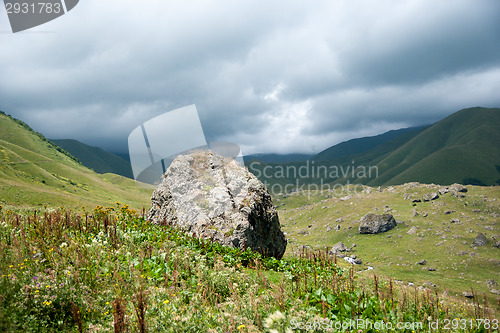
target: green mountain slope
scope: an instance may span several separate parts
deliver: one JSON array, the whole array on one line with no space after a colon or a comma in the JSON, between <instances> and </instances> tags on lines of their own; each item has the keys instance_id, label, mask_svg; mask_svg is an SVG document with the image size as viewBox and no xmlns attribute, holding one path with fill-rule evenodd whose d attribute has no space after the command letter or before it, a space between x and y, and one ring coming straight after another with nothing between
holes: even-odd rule
<instances>
[{"instance_id":1,"label":"green mountain slope","mask_svg":"<svg viewBox=\"0 0 500 333\"><path fill-rule=\"evenodd\" d=\"M90 146L76 140L70 139L51 139L52 142L61 147L77 158L82 164L100 174L109 173L113 173L124 176L129 178L133 178L133 175L130 163L126 161L122 158L112 153L107 152L100 148L92 146Z\"/></svg>"},{"instance_id":2,"label":"green mountain slope","mask_svg":"<svg viewBox=\"0 0 500 333\"><path fill-rule=\"evenodd\" d=\"M351 139L328 148L314 156L313 160L320 161L330 161L339 158L351 156L363 153L399 137L400 138L405 134L409 134L412 136L417 134L427 127L423 127L414 127L388 131L388 132L375 136Z\"/></svg>"},{"instance_id":3,"label":"green mountain slope","mask_svg":"<svg viewBox=\"0 0 500 333\"><path fill-rule=\"evenodd\" d=\"M500 179L496 166L500 164L500 108L471 108L459 111L428 128L402 146L387 155L377 163L379 170L379 177L368 184L370 185L391 184L399 184L410 181L416 181L428 183L450 184L454 182L464 183L471 180L486 185L492 185Z\"/></svg>"},{"instance_id":4,"label":"green mountain slope","mask_svg":"<svg viewBox=\"0 0 500 333\"><path fill-rule=\"evenodd\" d=\"M132 180L113 174L100 175L80 164L69 154L46 139L40 134L35 132L27 125L0 112L0 206L31 207L45 205L49 207L79 207L84 206L92 208L98 205L105 205L114 206L116 202L125 203L135 208L140 208L148 205L151 188L144 186L139 186Z\"/></svg>"},{"instance_id":5,"label":"green mountain slope","mask_svg":"<svg viewBox=\"0 0 500 333\"><path fill-rule=\"evenodd\" d=\"M476 108L463 109L430 126L392 131L373 137L354 139L331 147L313 157L310 161L275 163L270 163L254 160L247 162L248 168L276 194L305 188L301 185L318 184L341 185L357 183L373 186L402 184L413 181L446 185L454 183L460 183L476 185L489 185L500 184L500 108Z\"/></svg>"}]
</instances>

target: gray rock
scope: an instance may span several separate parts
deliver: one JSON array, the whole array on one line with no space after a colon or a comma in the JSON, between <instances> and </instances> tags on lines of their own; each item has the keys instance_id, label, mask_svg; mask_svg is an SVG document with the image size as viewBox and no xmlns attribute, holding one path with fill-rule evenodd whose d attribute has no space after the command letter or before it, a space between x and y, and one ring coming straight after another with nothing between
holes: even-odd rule
<instances>
[{"instance_id":1,"label":"gray rock","mask_svg":"<svg viewBox=\"0 0 500 333\"><path fill-rule=\"evenodd\" d=\"M407 232L408 235L416 235L418 231L418 230L416 226L412 226Z\"/></svg>"},{"instance_id":2,"label":"gray rock","mask_svg":"<svg viewBox=\"0 0 500 333\"><path fill-rule=\"evenodd\" d=\"M463 185L455 183L449 187L449 190L453 192L466 192L468 191L466 187Z\"/></svg>"},{"instance_id":3,"label":"gray rock","mask_svg":"<svg viewBox=\"0 0 500 333\"><path fill-rule=\"evenodd\" d=\"M465 194L461 192L452 192L452 194L451 195L458 198L464 198L465 196Z\"/></svg>"},{"instance_id":4,"label":"gray rock","mask_svg":"<svg viewBox=\"0 0 500 333\"><path fill-rule=\"evenodd\" d=\"M396 222L394 218L391 214L386 214L380 215L371 213L362 217L359 228L359 234L376 234L388 231L396 227Z\"/></svg>"},{"instance_id":5,"label":"gray rock","mask_svg":"<svg viewBox=\"0 0 500 333\"><path fill-rule=\"evenodd\" d=\"M443 195L449 192L449 189L446 187L442 187L444 188L441 188L438 190L439 194Z\"/></svg>"},{"instance_id":6,"label":"gray rock","mask_svg":"<svg viewBox=\"0 0 500 333\"><path fill-rule=\"evenodd\" d=\"M342 252L346 252L347 250L346 246L341 242L339 242L333 246L330 250L329 253L332 254L336 254Z\"/></svg>"},{"instance_id":7,"label":"gray rock","mask_svg":"<svg viewBox=\"0 0 500 333\"><path fill-rule=\"evenodd\" d=\"M265 256L282 257L286 249L287 241L281 229L277 212L272 202L270 194L263 184L252 174L246 169L242 167L232 158L226 158L207 151L195 151L185 155L180 155L175 158L164 175L161 183L151 196L152 206L148 212L147 217L152 223L174 225L195 236L204 238L244 250L248 248L259 252Z\"/></svg>"},{"instance_id":8,"label":"gray rock","mask_svg":"<svg viewBox=\"0 0 500 333\"><path fill-rule=\"evenodd\" d=\"M474 294L473 293L468 291L464 291L462 294L465 298L469 298L470 299L474 298Z\"/></svg>"},{"instance_id":9,"label":"gray rock","mask_svg":"<svg viewBox=\"0 0 500 333\"><path fill-rule=\"evenodd\" d=\"M496 289L498 287L498 283L493 279L488 279L486 282L487 287L491 290L492 289Z\"/></svg>"},{"instance_id":10,"label":"gray rock","mask_svg":"<svg viewBox=\"0 0 500 333\"><path fill-rule=\"evenodd\" d=\"M478 246L483 246L487 244L487 240L484 234L480 233L478 233L478 234L474 240L473 243L473 245Z\"/></svg>"},{"instance_id":11,"label":"gray rock","mask_svg":"<svg viewBox=\"0 0 500 333\"><path fill-rule=\"evenodd\" d=\"M422 265L426 265L427 263L428 262L424 259L423 259L418 262L417 263L417 264Z\"/></svg>"},{"instance_id":12,"label":"gray rock","mask_svg":"<svg viewBox=\"0 0 500 333\"><path fill-rule=\"evenodd\" d=\"M427 193L423 195L423 201L426 202L438 199L439 197L438 193L434 192L430 193Z\"/></svg>"}]
</instances>

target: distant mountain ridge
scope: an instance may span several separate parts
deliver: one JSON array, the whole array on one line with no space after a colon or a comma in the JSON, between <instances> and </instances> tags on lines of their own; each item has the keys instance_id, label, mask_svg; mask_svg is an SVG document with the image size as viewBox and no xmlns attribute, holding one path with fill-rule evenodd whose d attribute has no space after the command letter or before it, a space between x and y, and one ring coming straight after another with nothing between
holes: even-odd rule
<instances>
[{"instance_id":1,"label":"distant mountain ridge","mask_svg":"<svg viewBox=\"0 0 500 333\"><path fill-rule=\"evenodd\" d=\"M456 182L477 185L491 185L500 184L500 108L490 108L474 107L459 111L432 125L391 131L372 137L359 138L340 143L327 149L312 157L307 161L274 163L256 160L246 164L250 170L270 186L274 184L307 184L316 183L349 184L358 183L372 186L387 185L395 185L413 181L424 183L449 184ZM298 177L288 171L296 169L306 170L318 169L341 170L336 177L326 178L312 172L313 177ZM368 168L372 168L378 172L369 175L359 172L351 172L355 168ZM288 172L278 172L284 169Z\"/></svg>"},{"instance_id":2,"label":"distant mountain ridge","mask_svg":"<svg viewBox=\"0 0 500 333\"><path fill-rule=\"evenodd\" d=\"M88 145L76 140L70 139L52 139L50 140L77 158L82 164L100 174L109 173L113 173L127 177L132 179L133 177L132 169L129 161L124 160L123 158L112 153L105 151L101 148Z\"/></svg>"},{"instance_id":3,"label":"distant mountain ridge","mask_svg":"<svg viewBox=\"0 0 500 333\"><path fill-rule=\"evenodd\" d=\"M317 154L313 158L313 160L320 161L328 161L337 158L341 158L346 156L350 156L363 153L402 135L409 133L416 135L421 131L430 126L430 125L425 126L405 128L396 130L391 130L382 134L368 137L356 138L343 142L328 148Z\"/></svg>"}]
</instances>

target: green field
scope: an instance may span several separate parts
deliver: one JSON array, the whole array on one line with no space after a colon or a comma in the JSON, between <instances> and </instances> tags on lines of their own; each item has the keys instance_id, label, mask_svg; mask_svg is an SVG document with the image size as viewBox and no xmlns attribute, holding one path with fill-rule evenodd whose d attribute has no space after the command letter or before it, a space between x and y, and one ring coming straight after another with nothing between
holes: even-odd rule
<instances>
[{"instance_id":1,"label":"green field","mask_svg":"<svg viewBox=\"0 0 500 333\"><path fill-rule=\"evenodd\" d=\"M373 270L362 272L366 275L379 274L398 280L401 284L406 285L411 282L418 287L429 281L437 286L430 289L441 294L446 290L451 295L461 298L462 292L472 290L486 296L489 302L499 308L499 296L490 292L484 283L489 279L499 280L500 266L499 248L491 246L500 239L500 187L469 186L464 198L458 198L447 193L430 202L412 203L413 199L421 198L425 193L436 192L442 186L418 184L407 184L380 189L363 187L347 189L336 192L298 193L274 199L279 208L280 221L291 245L287 250L287 254L302 246L308 245L315 249L330 247L341 241L348 247L356 243L353 253L364 262L357 269L362 270L371 265ZM396 228L384 233L374 235L358 234L358 228L361 217L369 213L391 213L399 223ZM488 238L488 244L481 247L472 246L473 241L479 231ZM416 235L407 234L411 227L417 227ZM428 263L424 266L416 265L416 262L425 259ZM335 230L336 225L340 225L340 230ZM430 266L436 271L428 271ZM418 215L414 217L414 210Z\"/></svg>"}]
</instances>

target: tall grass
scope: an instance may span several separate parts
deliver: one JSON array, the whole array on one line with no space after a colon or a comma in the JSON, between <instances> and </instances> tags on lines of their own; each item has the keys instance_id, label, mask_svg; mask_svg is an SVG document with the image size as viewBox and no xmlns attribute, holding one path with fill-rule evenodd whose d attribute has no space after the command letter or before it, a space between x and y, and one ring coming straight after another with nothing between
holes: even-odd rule
<instances>
[{"instance_id":1,"label":"tall grass","mask_svg":"<svg viewBox=\"0 0 500 333\"><path fill-rule=\"evenodd\" d=\"M403 329L399 332L426 331L429 323L437 319L470 318L493 318L484 305L453 304L427 291L399 289L390 281L374 276L372 282L361 281L351 265L337 263L336 257L327 254L327 249L315 252L303 247L297 256L284 259L264 258L249 249L243 251L193 237L171 226L158 226L145 221L142 215L118 203L115 207L97 207L93 211L73 212L65 210L22 212L0 211L0 331L11 332L260 332L289 332L293 328L311 331L338 331L331 325L364 319L374 322L421 322L423 329ZM460 331L489 331L484 327Z\"/></svg>"}]
</instances>

